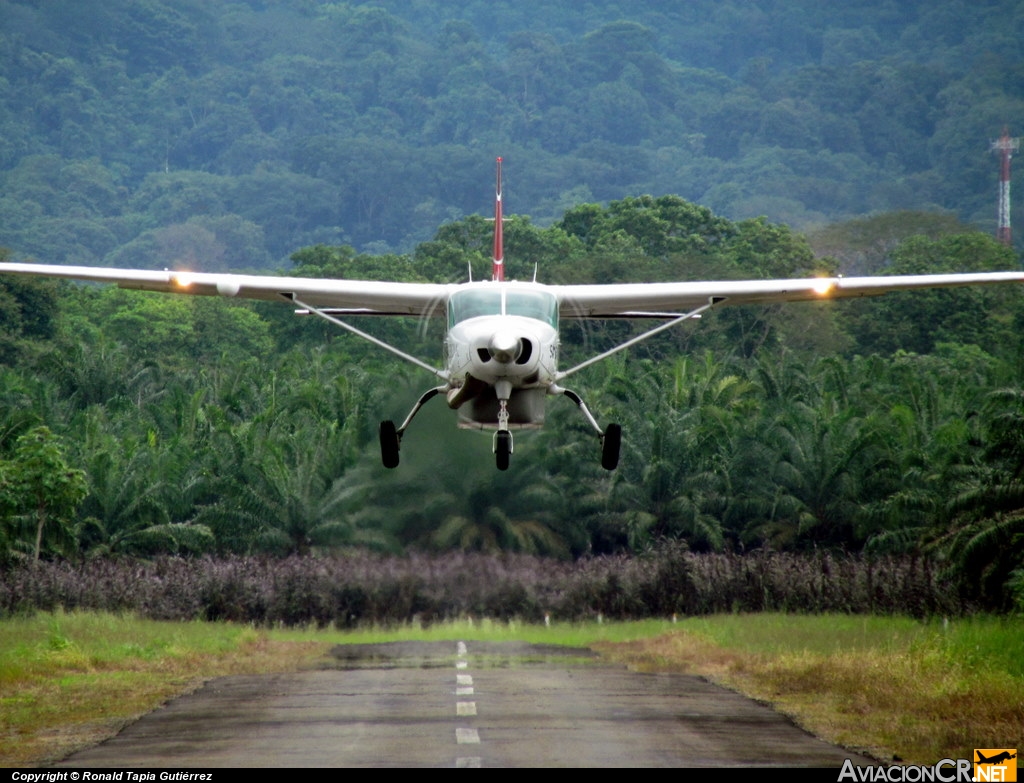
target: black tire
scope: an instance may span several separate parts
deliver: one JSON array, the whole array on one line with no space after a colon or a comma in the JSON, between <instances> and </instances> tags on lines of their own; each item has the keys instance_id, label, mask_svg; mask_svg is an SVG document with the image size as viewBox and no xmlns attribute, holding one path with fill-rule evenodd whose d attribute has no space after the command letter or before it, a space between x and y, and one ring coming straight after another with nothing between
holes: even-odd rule
<instances>
[{"instance_id":1,"label":"black tire","mask_svg":"<svg viewBox=\"0 0 1024 783\"><path fill-rule=\"evenodd\" d=\"M381 450L382 462L385 468L393 469L397 467L399 463L399 439L394 421L389 420L381 422L379 426L379 434Z\"/></svg>"},{"instance_id":2,"label":"black tire","mask_svg":"<svg viewBox=\"0 0 1024 783\"><path fill-rule=\"evenodd\" d=\"M511 433L507 431L497 431L495 438L495 453L497 469L503 471L508 469L510 463L511 445Z\"/></svg>"},{"instance_id":3,"label":"black tire","mask_svg":"<svg viewBox=\"0 0 1024 783\"><path fill-rule=\"evenodd\" d=\"M601 464L603 468L610 471L616 469L619 461L621 442L621 425L613 423L607 426L605 433L602 439L602 449Z\"/></svg>"}]
</instances>

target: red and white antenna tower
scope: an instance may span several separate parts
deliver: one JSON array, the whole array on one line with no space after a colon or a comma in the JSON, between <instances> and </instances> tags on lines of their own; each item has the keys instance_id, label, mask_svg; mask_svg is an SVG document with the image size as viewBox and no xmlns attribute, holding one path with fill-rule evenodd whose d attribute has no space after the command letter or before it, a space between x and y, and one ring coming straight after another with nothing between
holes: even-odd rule
<instances>
[{"instance_id":1,"label":"red and white antenna tower","mask_svg":"<svg viewBox=\"0 0 1024 783\"><path fill-rule=\"evenodd\" d=\"M991 149L1000 155L1000 170L999 193L997 224L997 240L1008 246L1012 245L1012 238L1010 218L1010 163L1013 153L1019 149L1019 138L1010 138L1008 128L1004 126L1002 135L999 140L992 142Z\"/></svg>"}]
</instances>

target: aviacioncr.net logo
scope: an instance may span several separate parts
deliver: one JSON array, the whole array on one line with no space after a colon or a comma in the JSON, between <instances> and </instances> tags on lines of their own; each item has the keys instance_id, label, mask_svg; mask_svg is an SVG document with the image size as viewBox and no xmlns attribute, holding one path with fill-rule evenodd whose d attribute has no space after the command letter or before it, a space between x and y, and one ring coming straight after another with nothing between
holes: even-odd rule
<instances>
[{"instance_id":1,"label":"aviacioncr.net logo","mask_svg":"<svg viewBox=\"0 0 1024 783\"><path fill-rule=\"evenodd\" d=\"M933 766L887 766L877 765L856 767L849 759L845 760L838 778L839 783L846 781L853 783L1017 783L1016 749L974 749L974 760L962 759L943 759Z\"/></svg>"},{"instance_id":2,"label":"aviacioncr.net logo","mask_svg":"<svg viewBox=\"0 0 1024 783\"><path fill-rule=\"evenodd\" d=\"M974 769L973 780L979 783L1012 783L1017 781L1017 749L996 748L986 748L984 749L974 749Z\"/></svg>"},{"instance_id":3,"label":"aviacioncr.net logo","mask_svg":"<svg viewBox=\"0 0 1024 783\"><path fill-rule=\"evenodd\" d=\"M972 762L967 759L943 759L933 766L889 766L877 765L857 767L847 758L843 765L838 778L839 783L850 780L854 783L972 783Z\"/></svg>"}]
</instances>

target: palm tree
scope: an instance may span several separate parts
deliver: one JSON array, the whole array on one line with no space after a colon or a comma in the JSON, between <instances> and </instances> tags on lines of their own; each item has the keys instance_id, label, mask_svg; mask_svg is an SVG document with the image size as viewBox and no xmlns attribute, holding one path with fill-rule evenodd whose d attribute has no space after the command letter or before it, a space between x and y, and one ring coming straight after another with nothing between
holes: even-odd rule
<instances>
[{"instance_id":1,"label":"palm tree","mask_svg":"<svg viewBox=\"0 0 1024 783\"><path fill-rule=\"evenodd\" d=\"M351 498L344 480L344 455L351 453L351 434L342 427L320 423L297 425L285 415L274 422L247 423L217 437L218 461L214 467L219 498L201 511L197 518L215 531L221 546L237 549L304 555L318 548L346 545L382 543L375 533L358 529L353 522Z\"/></svg>"},{"instance_id":2,"label":"palm tree","mask_svg":"<svg viewBox=\"0 0 1024 783\"><path fill-rule=\"evenodd\" d=\"M684 537L694 549L721 549L724 543L723 521L728 514L733 495L729 467L730 455L742 421L755 409L754 386L707 352L700 363L687 358L678 359L668 371L657 368L619 380L619 396L628 401L625 419L624 458L613 481L609 506L628 531L631 548L636 549L659 537Z\"/></svg>"},{"instance_id":3,"label":"palm tree","mask_svg":"<svg viewBox=\"0 0 1024 783\"><path fill-rule=\"evenodd\" d=\"M18 436L22 434L32 426L40 422L40 418L33 405L33 394L29 383L19 374L10 368L0 367L0 450L7 451L11 449Z\"/></svg>"},{"instance_id":4,"label":"palm tree","mask_svg":"<svg viewBox=\"0 0 1024 783\"><path fill-rule=\"evenodd\" d=\"M42 369L57 382L63 396L78 410L94 405L104 405L108 407L122 407L129 404L138 407L148 404L161 393L162 386L159 369L153 361L142 361L132 356L124 346L101 337L91 342L80 340L48 355Z\"/></svg>"},{"instance_id":5,"label":"palm tree","mask_svg":"<svg viewBox=\"0 0 1024 783\"><path fill-rule=\"evenodd\" d=\"M856 391L862 409L875 428L889 471L886 477L876 476L876 485L887 484L879 494L866 500L859 533L869 551L900 552L918 551L928 532L945 518L956 477L981 455L973 444L980 436L980 418L972 412L980 409L979 390L988 383L968 372L966 362L948 360L940 356L899 355L886 361L877 356L854 361L852 371L864 386Z\"/></svg>"},{"instance_id":6,"label":"palm tree","mask_svg":"<svg viewBox=\"0 0 1024 783\"><path fill-rule=\"evenodd\" d=\"M949 522L934 532L929 548L944 558L948 565L946 573L957 581L968 597L998 609L1009 609L1012 603L1024 601L1024 452L1024 390L1014 387L991 392L985 411L986 461L971 468L962 469L957 477L957 493L948 507Z\"/></svg>"},{"instance_id":7,"label":"palm tree","mask_svg":"<svg viewBox=\"0 0 1024 783\"><path fill-rule=\"evenodd\" d=\"M198 554L214 548L213 532L204 525L191 522L205 483L190 444L161 441L151 429L147 436L137 437L127 433L118 438L107 430L102 410L89 415L85 428L84 454L88 493L79 510L79 549L88 556L115 553L141 555L168 554Z\"/></svg>"},{"instance_id":8,"label":"palm tree","mask_svg":"<svg viewBox=\"0 0 1024 783\"><path fill-rule=\"evenodd\" d=\"M880 447L880 433L876 423L862 416L854 407L842 403L845 392L826 391L821 366L810 377L798 370L805 381L800 399L771 398L744 448L759 453L758 465L747 463L744 470L737 473L740 492L747 500L748 511L760 506L761 514L750 518L744 533L748 541L763 541L779 547L815 545L858 547L857 531L866 498L871 497L875 482L886 473L885 453ZM830 370L833 383L838 377Z\"/></svg>"}]
</instances>

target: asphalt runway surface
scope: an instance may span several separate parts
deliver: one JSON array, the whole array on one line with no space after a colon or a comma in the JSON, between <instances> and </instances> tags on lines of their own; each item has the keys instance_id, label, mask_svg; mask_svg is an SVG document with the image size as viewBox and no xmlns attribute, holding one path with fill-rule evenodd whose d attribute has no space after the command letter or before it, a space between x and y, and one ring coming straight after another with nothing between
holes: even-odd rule
<instances>
[{"instance_id":1,"label":"asphalt runway surface","mask_svg":"<svg viewBox=\"0 0 1024 783\"><path fill-rule=\"evenodd\" d=\"M319 670L288 674L221 677L143 717L106 742L71 756L55 766L140 768L225 767L478 767L691 767L782 766L841 767L845 758L868 765L872 760L820 741L768 707L691 675L641 674L602 661L588 650L509 643L465 642L340 645Z\"/></svg>"}]
</instances>

